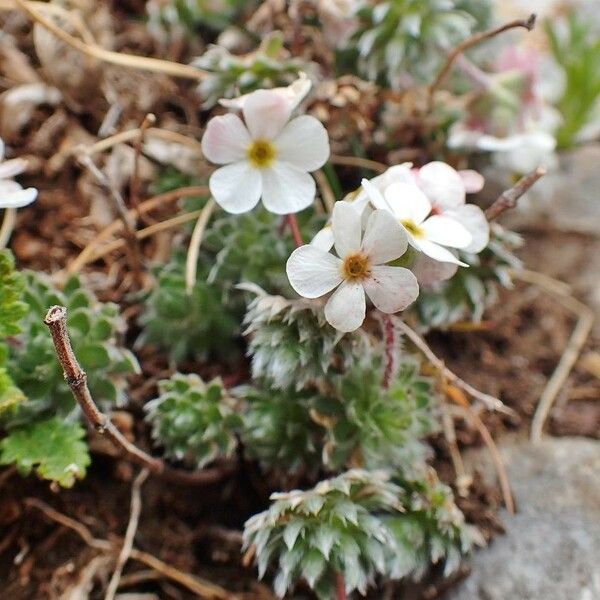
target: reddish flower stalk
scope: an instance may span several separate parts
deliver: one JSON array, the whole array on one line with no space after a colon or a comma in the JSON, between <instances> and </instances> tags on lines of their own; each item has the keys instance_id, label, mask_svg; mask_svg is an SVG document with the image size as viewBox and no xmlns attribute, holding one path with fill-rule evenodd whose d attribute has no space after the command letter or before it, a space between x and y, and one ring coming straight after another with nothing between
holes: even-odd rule
<instances>
[{"instance_id":1,"label":"reddish flower stalk","mask_svg":"<svg viewBox=\"0 0 600 600\"><path fill-rule=\"evenodd\" d=\"M384 332L385 350L385 355L386 361L382 383L382 387L385 389L389 389L395 368L396 358L395 348L396 340L396 334L394 324L391 316L382 312L382 323Z\"/></svg>"},{"instance_id":2,"label":"reddish flower stalk","mask_svg":"<svg viewBox=\"0 0 600 600\"><path fill-rule=\"evenodd\" d=\"M292 234L296 247L299 247L303 245L303 241L301 233L298 224L297 219L295 214L286 214L286 220Z\"/></svg>"},{"instance_id":3,"label":"reddish flower stalk","mask_svg":"<svg viewBox=\"0 0 600 600\"><path fill-rule=\"evenodd\" d=\"M340 573L336 573L336 600L346 600L347 596L346 596L344 576Z\"/></svg>"}]
</instances>

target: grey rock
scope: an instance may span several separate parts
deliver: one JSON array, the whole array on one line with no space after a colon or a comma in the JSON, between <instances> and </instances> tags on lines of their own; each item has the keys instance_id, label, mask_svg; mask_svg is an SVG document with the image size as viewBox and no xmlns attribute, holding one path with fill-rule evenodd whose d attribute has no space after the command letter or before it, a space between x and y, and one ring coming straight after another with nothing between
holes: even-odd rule
<instances>
[{"instance_id":1,"label":"grey rock","mask_svg":"<svg viewBox=\"0 0 600 600\"><path fill-rule=\"evenodd\" d=\"M503 222L512 227L535 226L545 223L561 231L582 233L600 236L600 144L589 144L560 154L557 167L552 169L520 200L518 208L506 214Z\"/></svg>"},{"instance_id":2,"label":"grey rock","mask_svg":"<svg viewBox=\"0 0 600 600\"><path fill-rule=\"evenodd\" d=\"M506 534L496 538L488 548L476 552L472 560L472 575L447 595L446 600L600 600L600 442L581 438L558 438L546 440L536 447L524 442L506 444L500 447L518 507L518 515L503 515ZM484 469L484 474L494 472L486 456L481 452L469 459Z\"/></svg>"}]
</instances>

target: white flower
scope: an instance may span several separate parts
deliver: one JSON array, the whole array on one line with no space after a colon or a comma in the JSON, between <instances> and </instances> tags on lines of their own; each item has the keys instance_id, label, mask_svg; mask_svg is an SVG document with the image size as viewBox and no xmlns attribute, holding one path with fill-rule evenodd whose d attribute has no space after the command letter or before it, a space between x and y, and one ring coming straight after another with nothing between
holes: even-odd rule
<instances>
[{"instance_id":1,"label":"white flower","mask_svg":"<svg viewBox=\"0 0 600 600\"><path fill-rule=\"evenodd\" d=\"M21 185L11 179L20 174L25 171L27 164L25 160L19 158L6 161L3 161L4 155L4 143L0 138L0 208L7 209L16 209L28 205L36 199L38 191L34 188L23 189Z\"/></svg>"},{"instance_id":2,"label":"white flower","mask_svg":"<svg viewBox=\"0 0 600 600\"><path fill-rule=\"evenodd\" d=\"M312 82L304 72L299 72L299 78L286 87L280 87L274 88L268 91L274 92L282 96L290 105L290 110L294 110L306 96L309 92L312 86ZM246 102L253 92L231 99L220 99L219 104L227 108L234 110L242 110Z\"/></svg>"},{"instance_id":3,"label":"white flower","mask_svg":"<svg viewBox=\"0 0 600 600\"><path fill-rule=\"evenodd\" d=\"M412 163L408 162L398 165L394 165L381 174L371 179L370 183L380 191L383 192L387 186L396 181L413 181L411 173ZM368 217L369 212L368 210L370 197L362 186L357 190L345 196L344 201L352 204L352 206L363 218ZM326 225L313 237L311 244L328 252L334 245L333 233L330 219Z\"/></svg>"},{"instance_id":4,"label":"white flower","mask_svg":"<svg viewBox=\"0 0 600 600\"><path fill-rule=\"evenodd\" d=\"M416 278L408 269L384 265L403 255L407 248L407 237L388 211L375 210L369 217L364 234L362 236L361 216L348 202L340 201L334 206L332 227L337 257L328 252L309 244L296 249L287 261L286 269L291 285L297 293L306 298L318 298L337 288L325 305L325 317L332 326L341 331L347 332L356 330L363 323L366 312L365 292L377 308L383 312L391 314L403 310L416 300L418 293L418 284Z\"/></svg>"},{"instance_id":5,"label":"white flower","mask_svg":"<svg viewBox=\"0 0 600 600\"><path fill-rule=\"evenodd\" d=\"M243 105L244 124L238 115L229 114L211 119L202 140L202 149L205 157L214 163L226 165L216 170L210 177L209 186L215 201L230 213L238 214L251 210L261 198L266 209L277 214L295 213L309 206L314 200L316 185L309 172L319 169L329 158L329 144L326 130L318 120L311 116L303 115L290 120L291 109L289 101L279 93L267 90L259 90L249 95Z\"/></svg>"},{"instance_id":6,"label":"white flower","mask_svg":"<svg viewBox=\"0 0 600 600\"><path fill-rule=\"evenodd\" d=\"M465 252L474 253L479 253L489 244L489 224L482 209L473 204L466 204L466 193L480 191L484 183L483 177L475 171L457 171L447 164L439 161L433 161L414 171L415 182L431 203L434 214L449 217L464 226L471 235L472 239L469 245L462 248Z\"/></svg>"},{"instance_id":7,"label":"white flower","mask_svg":"<svg viewBox=\"0 0 600 600\"><path fill-rule=\"evenodd\" d=\"M403 227L408 235L409 243L416 249L437 261L454 263L463 266L469 266L460 261L447 247L460 249L468 247L472 241L472 236L464 226L453 218L443 215L435 214L431 215L432 205L428 198L416 185L402 182L394 182L386 188L383 194L367 180L363 179L362 185L369 195L371 201L377 209L386 210L392 214Z\"/></svg>"}]
</instances>

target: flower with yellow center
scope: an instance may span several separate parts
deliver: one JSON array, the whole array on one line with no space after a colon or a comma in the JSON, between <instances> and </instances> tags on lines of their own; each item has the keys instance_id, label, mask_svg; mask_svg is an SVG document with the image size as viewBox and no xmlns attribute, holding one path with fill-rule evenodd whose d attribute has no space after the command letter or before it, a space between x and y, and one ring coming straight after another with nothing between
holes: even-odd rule
<instances>
[{"instance_id":1,"label":"flower with yellow center","mask_svg":"<svg viewBox=\"0 0 600 600\"><path fill-rule=\"evenodd\" d=\"M277 214L295 213L309 206L314 200L316 188L314 180L309 173L318 169L326 163L330 153L327 133L322 124L314 117L305 115L290 119L293 105L286 96L275 90L259 90L248 95L241 106L244 122L238 115L230 114L215 117L209 121L201 143L204 156L213 163L223 165L212 174L209 181L210 190L216 202L230 213L242 213L251 210L261 198L266 209Z\"/></svg>"},{"instance_id":2,"label":"flower with yellow center","mask_svg":"<svg viewBox=\"0 0 600 600\"><path fill-rule=\"evenodd\" d=\"M347 332L355 330L363 323L366 312L366 295L376 307L384 313L394 313L405 309L417 298L419 289L416 278L408 269L385 265L405 254L407 247L407 236L389 212L377 209L370 214L363 236L361 222L361 215L349 202L341 201L335 204L332 219L332 227L336 256L327 251L310 244L297 248L287 261L286 269L289 281L296 292L305 298L317 298L335 290L325 305L325 317L330 324L340 331Z\"/></svg>"},{"instance_id":3,"label":"flower with yellow center","mask_svg":"<svg viewBox=\"0 0 600 600\"><path fill-rule=\"evenodd\" d=\"M457 264L463 266L469 266L459 260L448 248L466 249L471 243L473 239L471 234L464 225L450 215L432 214L432 205L428 198L415 183L395 182L386 187L383 193L367 180L363 179L362 184L372 204L378 209L387 211L396 219L408 236L408 242L417 250L437 261Z\"/></svg>"}]
</instances>

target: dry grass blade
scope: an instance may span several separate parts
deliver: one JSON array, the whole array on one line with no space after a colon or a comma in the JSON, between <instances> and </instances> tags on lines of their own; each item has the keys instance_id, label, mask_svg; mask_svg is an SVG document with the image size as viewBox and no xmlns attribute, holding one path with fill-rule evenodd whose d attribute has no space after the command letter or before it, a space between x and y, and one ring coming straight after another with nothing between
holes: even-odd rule
<instances>
[{"instance_id":1,"label":"dry grass blade","mask_svg":"<svg viewBox=\"0 0 600 600\"><path fill-rule=\"evenodd\" d=\"M520 271L516 270L511 272L512 277L537 286L552 296L568 310L578 316L577 324L557 365L543 391L532 421L530 436L532 443L536 444L541 441L544 427L553 404L571 372L591 332L594 321L594 314L592 310L573 296L568 285L544 274L531 271Z\"/></svg>"},{"instance_id":2,"label":"dry grass blade","mask_svg":"<svg viewBox=\"0 0 600 600\"><path fill-rule=\"evenodd\" d=\"M134 68L198 81L204 78L205 72L189 65L182 64L160 59L126 54L107 50L95 44L87 43L73 36L62 29L38 10L36 3L19 0L14 0L16 6L24 11L34 22L38 23L65 43L86 55L101 61L120 66Z\"/></svg>"},{"instance_id":3,"label":"dry grass blade","mask_svg":"<svg viewBox=\"0 0 600 600\"><path fill-rule=\"evenodd\" d=\"M198 257L200 248L202 241L204 232L216 205L214 200L211 197L201 211L192 234L186 258L185 277L186 292L189 296L192 292L196 282Z\"/></svg>"},{"instance_id":4,"label":"dry grass blade","mask_svg":"<svg viewBox=\"0 0 600 600\"><path fill-rule=\"evenodd\" d=\"M356 167L367 169L379 173L386 171L389 167L386 164L364 158L351 156L331 155L329 159L330 163L338 165Z\"/></svg>"},{"instance_id":5,"label":"dry grass blade","mask_svg":"<svg viewBox=\"0 0 600 600\"><path fill-rule=\"evenodd\" d=\"M443 374L447 381L462 389L469 395L479 401L490 410L496 411L510 416L514 418L518 418L517 413L512 409L504 404L500 399L480 391L475 388L463 380L445 366L442 360L437 357L421 336L400 319L396 319L397 326L415 345L434 366Z\"/></svg>"},{"instance_id":6,"label":"dry grass blade","mask_svg":"<svg viewBox=\"0 0 600 600\"><path fill-rule=\"evenodd\" d=\"M118 557L116 566L106 591L105 596L105 600L114 600L119 584L123 569L132 552L135 535L137 531L142 506L141 497L141 487L148 477L149 471L143 468L133 482L131 496L131 500L130 517L121 551Z\"/></svg>"},{"instance_id":7,"label":"dry grass blade","mask_svg":"<svg viewBox=\"0 0 600 600\"><path fill-rule=\"evenodd\" d=\"M481 436L484 443L488 449L493 463L496 470L504 503L508 512L515 515L515 506L509 482L504 463L495 443L488 429L480 418L466 402L460 405L449 405L448 410L453 413L467 419L477 429Z\"/></svg>"},{"instance_id":8,"label":"dry grass blade","mask_svg":"<svg viewBox=\"0 0 600 600\"><path fill-rule=\"evenodd\" d=\"M5 208L2 223L0 226L0 250L6 247L9 241L13 231L16 223L17 209L13 208Z\"/></svg>"}]
</instances>

